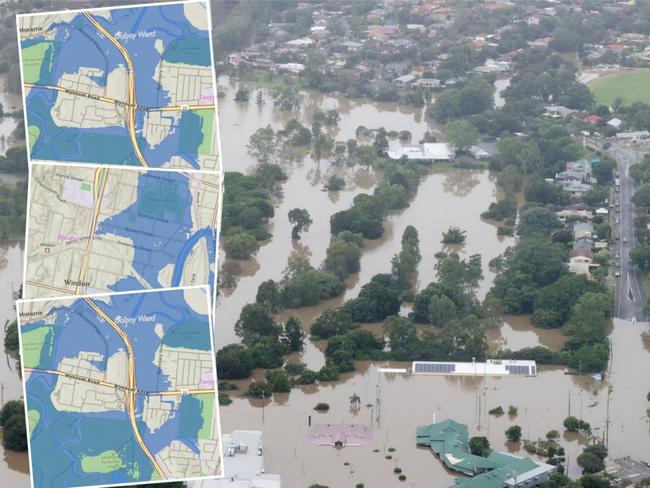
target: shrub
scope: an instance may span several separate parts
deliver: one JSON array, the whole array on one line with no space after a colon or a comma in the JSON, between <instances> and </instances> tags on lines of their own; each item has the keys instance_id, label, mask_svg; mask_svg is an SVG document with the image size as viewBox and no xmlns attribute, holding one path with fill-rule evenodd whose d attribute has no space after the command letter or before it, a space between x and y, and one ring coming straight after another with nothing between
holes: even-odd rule
<instances>
[{"instance_id":1,"label":"shrub","mask_svg":"<svg viewBox=\"0 0 650 488\"><path fill-rule=\"evenodd\" d=\"M314 408L314 410L320 412L324 412L328 411L330 407L329 406L328 404L323 402L318 402Z\"/></svg>"},{"instance_id":2,"label":"shrub","mask_svg":"<svg viewBox=\"0 0 650 488\"><path fill-rule=\"evenodd\" d=\"M500 406L498 406L488 411L489 415L500 416L504 414L504 411L502 407Z\"/></svg>"}]
</instances>

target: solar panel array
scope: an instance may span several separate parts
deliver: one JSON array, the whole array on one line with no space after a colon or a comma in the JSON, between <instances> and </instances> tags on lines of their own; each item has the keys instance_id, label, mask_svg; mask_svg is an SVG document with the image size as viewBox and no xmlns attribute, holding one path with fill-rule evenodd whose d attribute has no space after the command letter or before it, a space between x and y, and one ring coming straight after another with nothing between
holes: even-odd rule
<instances>
[{"instance_id":1,"label":"solar panel array","mask_svg":"<svg viewBox=\"0 0 650 488\"><path fill-rule=\"evenodd\" d=\"M414 362L414 373L453 373L455 370L455 364L451 363L441 363L419 362Z\"/></svg>"},{"instance_id":2,"label":"solar panel array","mask_svg":"<svg viewBox=\"0 0 650 488\"><path fill-rule=\"evenodd\" d=\"M530 373L530 367L528 366L514 365L506 365L505 368L511 375L529 375Z\"/></svg>"}]
</instances>

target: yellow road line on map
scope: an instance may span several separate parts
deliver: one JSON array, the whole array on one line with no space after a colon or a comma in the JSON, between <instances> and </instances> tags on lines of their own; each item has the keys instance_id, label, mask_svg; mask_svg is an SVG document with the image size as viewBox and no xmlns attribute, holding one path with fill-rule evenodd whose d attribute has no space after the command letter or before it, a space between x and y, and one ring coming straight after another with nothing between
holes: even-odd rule
<instances>
[{"instance_id":1,"label":"yellow road line on map","mask_svg":"<svg viewBox=\"0 0 650 488\"><path fill-rule=\"evenodd\" d=\"M137 139L135 127L136 126L135 117L135 105L137 105L135 87L135 76L134 67L130 56L127 50L88 12L84 11L83 13L86 17L100 33L104 35L121 53L126 63L129 76L128 89L128 104L126 107L126 112L127 126L133 148L141 165L147 167L148 165L140 150Z\"/></svg>"},{"instance_id":2,"label":"yellow road line on map","mask_svg":"<svg viewBox=\"0 0 650 488\"><path fill-rule=\"evenodd\" d=\"M88 233L88 237L84 251L78 279L78 283L75 288L75 294L79 294L80 286L85 277L88 268L93 241L95 234L106 186L108 180L109 168L99 168L95 170L93 186L94 201L93 212Z\"/></svg>"},{"instance_id":3,"label":"yellow road line on map","mask_svg":"<svg viewBox=\"0 0 650 488\"><path fill-rule=\"evenodd\" d=\"M167 479L166 475L144 442L139 431L137 426L135 410L136 394L135 358L133 348L128 336L94 301L89 298L83 298L97 314L104 320L119 334L127 349L128 357L128 366L127 389L125 393L127 413L129 417L132 430L138 443L147 457L148 457L161 479Z\"/></svg>"}]
</instances>

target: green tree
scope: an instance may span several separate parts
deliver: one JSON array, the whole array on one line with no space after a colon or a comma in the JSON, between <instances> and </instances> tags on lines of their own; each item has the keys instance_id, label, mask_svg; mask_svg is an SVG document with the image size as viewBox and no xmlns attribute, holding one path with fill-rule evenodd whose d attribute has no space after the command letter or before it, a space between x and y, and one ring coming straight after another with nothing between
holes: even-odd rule
<instances>
[{"instance_id":1,"label":"green tree","mask_svg":"<svg viewBox=\"0 0 650 488\"><path fill-rule=\"evenodd\" d=\"M267 371L265 377L268 387L272 392L277 393L286 393L290 392L292 386L291 381L286 372L281 370L276 370L272 371Z\"/></svg>"},{"instance_id":2,"label":"green tree","mask_svg":"<svg viewBox=\"0 0 650 488\"><path fill-rule=\"evenodd\" d=\"M235 325L235 332L242 338L245 343L252 343L262 337L269 336L278 338L282 329L275 322L271 316L267 308L262 305L256 304L247 304L242 309L240 316Z\"/></svg>"},{"instance_id":3,"label":"green tree","mask_svg":"<svg viewBox=\"0 0 650 488\"><path fill-rule=\"evenodd\" d=\"M393 352L406 349L412 344L417 341L417 331L415 326L411 320L403 317L396 316L392 316L387 318L383 325L384 333L389 339L391 349Z\"/></svg>"},{"instance_id":4,"label":"green tree","mask_svg":"<svg viewBox=\"0 0 650 488\"><path fill-rule=\"evenodd\" d=\"M306 209L294 208L288 212L288 216L289 222L293 224L292 233L292 240L299 240L301 236L302 232L308 231L310 227L313 222L308 211Z\"/></svg>"},{"instance_id":5,"label":"green tree","mask_svg":"<svg viewBox=\"0 0 650 488\"><path fill-rule=\"evenodd\" d=\"M216 358L217 370L217 374L220 380L233 379L241 379L249 377L254 366L254 361L249 350L244 346L237 344L230 344L217 351Z\"/></svg>"},{"instance_id":6,"label":"green tree","mask_svg":"<svg viewBox=\"0 0 650 488\"><path fill-rule=\"evenodd\" d=\"M19 346L19 339L18 334L17 321L14 321L10 323L5 332L4 345L7 350L14 355L18 354Z\"/></svg>"},{"instance_id":7,"label":"green tree","mask_svg":"<svg viewBox=\"0 0 650 488\"><path fill-rule=\"evenodd\" d=\"M447 232L443 232L442 242L446 244L460 244L465 242L467 232L457 227L450 227Z\"/></svg>"},{"instance_id":8,"label":"green tree","mask_svg":"<svg viewBox=\"0 0 650 488\"><path fill-rule=\"evenodd\" d=\"M554 212L546 208L540 207L532 207L521 212L520 219L517 229L518 234L523 237L534 236L547 236L555 229L562 227Z\"/></svg>"},{"instance_id":9,"label":"green tree","mask_svg":"<svg viewBox=\"0 0 650 488\"><path fill-rule=\"evenodd\" d=\"M444 295L436 295L438 294L432 296L429 305L429 320L433 325L442 326L446 324L451 320L455 318L457 313L456 306L451 299Z\"/></svg>"},{"instance_id":10,"label":"green tree","mask_svg":"<svg viewBox=\"0 0 650 488\"><path fill-rule=\"evenodd\" d=\"M364 246L363 235L349 231L344 231L332 237L326 252L326 258L323 264L323 269L334 273L342 279L353 273L357 273L360 268L360 264L361 250Z\"/></svg>"},{"instance_id":11,"label":"green tree","mask_svg":"<svg viewBox=\"0 0 650 488\"><path fill-rule=\"evenodd\" d=\"M291 316L284 325L284 341L291 351L298 351L302 350L304 341L305 334L299 320L292 316Z\"/></svg>"},{"instance_id":12,"label":"green tree","mask_svg":"<svg viewBox=\"0 0 650 488\"><path fill-rule=\"evenodd\" d=\"M8 401L4 406L0 412L0 423L3 433L3 446L7 449L15 451L27 451L27 439L24 409L24 403L21 401Z\"/></svg>"},{"instance_id":13,"label":"green tree","mask_svg":"<svg viewBox=\"0 0 650 488\"><path fill-rule=\"evenodd\" d=\"M248 89L242 87L237 90L234 99L238 102L248 102L250 99L250 93Z\"/></svg>"},{"instance_id":14,"label":"green tree","mask_svg":"<svg viewBox=\"0 0 650 488\"><path fill-rule=\"evenodd\" d=\"M280 289L277 283L273 280L264 280L258 287L256 298L256 303L265 306L270 312L274 313L279 310L281 303Z\"/></svg>"},{"instance_id":15,"label":"green tree","mask_svg":"<svg viewBox=\"0 0 650 488\"><path fill-rule=\"evenodd\" d=\"M273 90L274 105L281 111L291 111L299 109L303 100L302 94L292 85L284 85Z\"/></svg>"},{"instance_id":16,"label":"green tree","mask_svg":"<svg viewBox=\"0 0 650 488\"><path fill-rule=\"evenodd\" d=\"M497 144L498 154L498 161L502 168L509 165L513 165L520 168L525 173L530 173L536 170L542 162L542 156L539 148L536 142L534 141L519 137L507 137L499 140Z\"/></svg>"},{"instance_id":17,"label":"green tree","mask_svg":"<svg viewBox=\"0 0 650 488\"><path fill-rule=\"evenodd\" d=\"M326 339L335 335L342 335L358 326L352 319L351 315L345 308L334 308L326 310L316 319L311 328L311 334L320 338Z\"/></svg>"},{"instance_id":18,"label":"green tree","mask_svg":"<svg viewBox=\"0 0 650 488\"><path fill-rule=\"evenodd\" d=\"M506 437L509 441L513 442L517 442L521 440L522 431L520 426L516 425L513 425L508 428L505 432Z\"/></svg>"},{"instance_id":19,"label":"green tree","mask_svg":"<svg viewBox=\"0 0 650 488\"><path fill-rule=\"evenodd\" d=\"M630 253L631 258L633 263L641 268L642 271L646 273L650 272L650 245L644 244L635 247Z\"/></svg>"},{"instance_id":20,"label":"green tree","mask_svg":"<svg viewBox=\"0 0 650 488\"><path fill-rule=\"evenodd\" d=\"M469 439L469 448L471 453L478 456L487 457L491 453L490 444L489 440L483 436L476 436Z\"/></svg>"},{"instance_id":21,"label":"green tree","mask_svg":"<svg viewBox=\"0 0 650 488\"><path fill-rule=\"evenodd\" d=\"M479 139L479 134L474 125L464 120L454 120L444 125L443 130L449 142L460 152L465 152L473 145L477 143Z\"/></svg>"},{"instance_id":22,"label":"green tree","mask_svg":"<svg viewBox=\"0 0 650 488\"><path fill-rule=\"evenodd\" d=\"M273 160L276 154L277 147L276 140L276 133L270 125L256 130L250 137L248 145L247 144L248 154L261 163L268 163Z\"/></svg>"},{"instance_id":23,"label":"green tree","mask_svg":"<svg viewBox=\"0 0 650 488\"><path fill-rule=\"evenodd\" d=\"M632 198L632 202L638 207L643 207L647 208L650 207L650 184L644 185L636 191Z\"/></svg>"},{"instance_id":24,"label":"green tree","mask_svg":"<svg viewBox=\"0 0 650 488\"><path fill-rule=\"evenodd\" d=\"M258 252L259 245L255 237L247 233L240 233L228 236L225 236L222 240L222 246L228 258L235 259L246 259L250 258Z\"/></svg>"}]
</instances>

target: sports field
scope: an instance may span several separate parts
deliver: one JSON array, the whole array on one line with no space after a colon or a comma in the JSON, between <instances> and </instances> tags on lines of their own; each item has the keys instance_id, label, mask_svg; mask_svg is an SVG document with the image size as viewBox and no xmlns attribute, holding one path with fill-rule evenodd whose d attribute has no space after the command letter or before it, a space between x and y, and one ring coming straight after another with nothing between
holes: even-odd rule
<instances>
[{"instance_id":1,"label":"sports field","mask_svg":"<svg viewBox=\"0 0 650 488\"><path fill-rule=\"evenodd\" d=\"M596 98L597 103L609 106L619 96L626 105L639 101L650 104L650 71L646 70L611 74L605 75L587 84Z\"/></svg>"}]
</instances>

